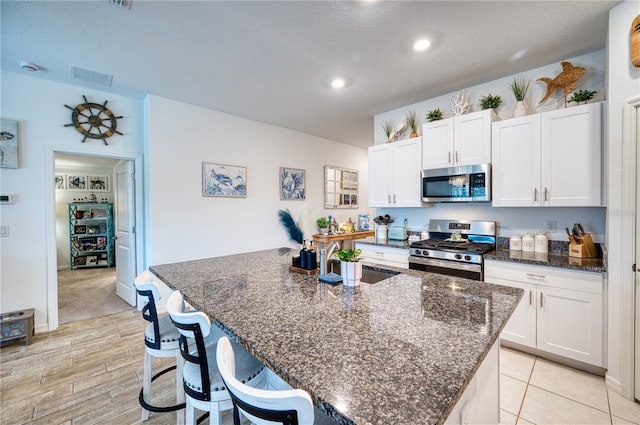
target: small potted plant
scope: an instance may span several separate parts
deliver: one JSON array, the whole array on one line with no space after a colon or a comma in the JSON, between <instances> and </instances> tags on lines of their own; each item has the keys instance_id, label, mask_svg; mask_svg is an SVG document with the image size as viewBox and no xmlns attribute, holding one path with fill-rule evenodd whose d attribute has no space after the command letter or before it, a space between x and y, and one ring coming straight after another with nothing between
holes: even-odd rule
<instances>
[{"instance_id":1,"label":"small potted plant","mask_svg":"<svg viewBox=\"0 0 640 425\"><path fill-rule=\"evenodd\" d=\"M329 220L325 217L321 217L316 220L317 227L318 227L321 234L325 235L328 233L328 229L330 225L330 224Z\"/></svg>"},{"instance_id":2,"label":"small potted plant","mask_svg":"<svg viewBox=\"0 0 640 425\"><path fill-rule=\"evenodd\" d=\"M413 138L418 137L417 128L417 119L416 112L417 111L414 110L407 112L406 119L409 126L411 130L410 137L411 138Z\"/></svg>"},{"instance_id":3,"label":"small potted plant","mask_svg":"<svg viewBox=\"0 0 640 425\"><path fill-rule=\"evenodd\" d=\"M385 134L387 139L387 143L390 143L390 138L393 131L394 126L394 122L390 120L382 123L381 125Z\"/></svg>"},{"instance_id":4,"label":"small potted plant","mask_svg":"<svg viewBox=\"0 0 640 425\"><path fill-rule=\"evenodd\" d=\"M580 104L582 102L586 103L593 98L597 91L584 90L580 90L575 92L574 92L571 97L567 100L568 103L575 102L576 104Z\"/></svg>"},{"instance_id":5,"label":"small potted plant","mask_svg":"<svg viewBox=\"0 0 640 425\"><path fill-rule=\"evenodd\" d=\"M488 94L480 99L480 104L481 110L492 109L494 109L498 107L502 104L502 100L501 96Z\"/></svg>"},{"instance_id":6,"label":"small potted plant","mask_svg":"<svg viewBox=\"0 0 640 425\"><path fill-rule=\"evenodd\" d=\"M513 81L509 84L512 91L517 102L514 111L513 116L516 117L524 116L528 114L528 109L526 104L524 101L526 94L528 90L530 81L522 77L514 77Z\"/></svg>"},{"instance_id":7,"label":"small potted plant","mask_svg":"<svg viewBox=\"0 0 640 425\"><path fill-rule=\"evenodd\" d=\"M430 122L441 120L443 119L443 115L442 111L438 108L428 112L426 116L426 120Z\"/></svg>"},{"instance_id":8,"label":"small potted plant","mask_svg":"<svg viewBox=\"0 0 640 425\"><path fill-rule=\"evenodd\" d=\"M359 286L362 275L362 265L359 261L361 252L361 249L349 250L344 249L337 252L337 255L341 262L341 275L343 279L343 285L349 287Z\"/></svg>"}]
</instances>

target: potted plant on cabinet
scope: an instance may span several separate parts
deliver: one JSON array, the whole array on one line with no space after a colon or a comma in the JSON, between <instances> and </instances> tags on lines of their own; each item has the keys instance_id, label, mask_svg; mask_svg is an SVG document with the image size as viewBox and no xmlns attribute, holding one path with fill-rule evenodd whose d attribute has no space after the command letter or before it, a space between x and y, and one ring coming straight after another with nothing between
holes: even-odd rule
<instances>
[{"instance_id":1,"label":"potted plant on cabinet","mask_svg":"<svg viewBox=\"0 0 640 425\"><path fill-rule=\"evenodd\" d=\"M488 94L480 99L480 104L481 110L492 109L494 109L500 106L502 102L502 100L501 96Z\"/></svg>"},{"instance_id":2,"label":"potted plant on cabinet","mask_svg":"<svg viewBox=\"0 0 640 425\"><path fill-rule=\"evenodd\" d=\"M394 123L393 121L386 121L381 124L381 125L385 134L387 139L387 143L391 142L390 141L390 138L393 131Z\"/></svg>"},{"instance_id":3,"label":"potted plant on cabinet","mask_svg":"<svg viewBox=\"0 0 640 425\"><path fill-rule=\"evenodd\" d=\"M524 100L529 87L529 80L522 77L514 77L513 81L510 84L512 91L517 102L514 110L513 117L518 117L528 115L528 108Z\"/></svg>"},{"instance_id":4,"label":"potted plant on cabinet","mask_svg":"<svg viewBox=\"0 0 640 425\"><path fill-rule=\"evenodd\" d=\"M361 249L349 250L343 250L337 251L337 255L341 262L341 274L343 281L343 285L349 287L359 286L362 275L362 264L358 261L360 260L359 256L361 253Z\"/></svg>"},{"instance_id":5,"label":"potted plant on cabinet","mask_svg":"<svg viewBox=\"0 0 640 425\"><path fill-rule=\"evenodd\" d=\"M441 120L443 119L443 115L442 111L438 108L428 112L426 116L426 120L430 122Z\"/></svg>"},{"instance_id":6,"label":"potted plant on cabinet","mask_svg":"<svg viewBox=\"0 0 640 425\"><path fill-rule=\"evenodd\" d=\"M413 138L418 137L417 128L417 119L416 112L417 111L414 110L407 112L406 119L409 126L411 130L410 137L411 138Z\"/></svg>"},{"instance_id":7,"label":"potted plant on cabinet","mask_svg":"<svg viewBox=\"0 0 640 425\"><path fill-rule=\"evenodd\" d=\"M597 91L584 90L580 90L575 92L571 96L568 100L567 98L567 103L576 102L574 103L579 104L582 102L586 103L593 98Z\"/></svg>"},{"instance_id":8,"label":"potted plant on cabinet","mask_svg":"<svg viewBox=\"0 0 640 425\"><path fill-rule=\"evenodd\" d=\"M317 226L319 229L320 233L324 235L328 234L328 229L330 225L330 224L329 220L325 217L319 217L316 222Z\"/></svg>"}]
</instances>

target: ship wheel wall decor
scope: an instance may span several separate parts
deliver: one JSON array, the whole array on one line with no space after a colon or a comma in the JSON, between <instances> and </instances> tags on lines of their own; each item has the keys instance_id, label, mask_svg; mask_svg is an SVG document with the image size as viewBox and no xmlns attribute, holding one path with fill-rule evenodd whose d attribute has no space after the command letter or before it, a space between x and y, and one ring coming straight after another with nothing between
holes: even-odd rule
<instances>
[{"instance_id":1,"label":"ship wheel wall decor","mask_svg":"<svg viewBox=\"0 0 640 425\"><path fill-rule=\"evenodd\" d=\"M73 126L78 132L84 136L83 143L89 138L103 140L104 144L108 145L106 139L116 134L122 135L124 134L117 130L117 120L123 116L115 116L111 110L106 107L108 100L102 104L92 103L87 100L86 96L83 95L84 102L72 107L65 105L64 106L72 111L72 122L63 126L68 127Z\"/></svg>"}]
</instances>

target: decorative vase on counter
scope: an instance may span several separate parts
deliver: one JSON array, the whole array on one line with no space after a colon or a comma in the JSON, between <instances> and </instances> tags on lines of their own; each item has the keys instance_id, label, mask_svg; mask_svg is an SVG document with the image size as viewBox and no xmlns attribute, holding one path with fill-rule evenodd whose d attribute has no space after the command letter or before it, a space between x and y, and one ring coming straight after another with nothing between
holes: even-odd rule
<instances>
[{"instance_id":1,"label":"decorative vase on counter","mask_svg":"<svg viewBox=\"0 0 640 425\"><path fill-rule=\"evenodd\" d=\"M343 280L343 286L352 287L359 286L362 275L362 263L358 262L351 262L341 261L341 276Z\"/></svg>"},{"instance_id":2,"label":"decorative vase on counter","mask_svg":"<svg viewBox=\"0 0 640 425\"><path fill-rule=\"evenodd\" d=\"M518 117L525 116L529 114L528 108L525 102L523 101L518 101L516 104L513 114L513 118Z\"/></svg>"}]
</instances>

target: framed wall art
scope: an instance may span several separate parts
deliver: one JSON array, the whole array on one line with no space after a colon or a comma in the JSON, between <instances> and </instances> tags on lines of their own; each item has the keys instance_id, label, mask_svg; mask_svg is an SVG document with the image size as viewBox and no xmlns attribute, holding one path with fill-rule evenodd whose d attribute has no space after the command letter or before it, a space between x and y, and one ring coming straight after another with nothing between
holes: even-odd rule
<instances>
[{"instance_id":1,"label":"framed wall art","mask_svg":"<svg viewBox=\"0 0 640 425\"><path fill-rule=\"evenodd\" d=\"M66 180L64 175L62 174L55 174L55 189L66 189Z\"/></svg>"},{"instance_id":2,"label":"framed wall art","mask_svg":"<svg viewBox=\"0 0 640 425\"><path fill-rule=\"evenodd\" d=\"M0 168L18 168L18 144L17 121L2 119L0 119Z\"/></svg>"},{"instance_id":3,"label":"framed wall art","mask_svg":"<svg viewBox=\"0 0 640 425\"><path fill-rule=\"evenodd\" d=\"M110 192L109 185L109 176L94 176L90 175L87 177L88 181L88 190L96 192Z\"/></svg>"},{"instance_id":4,"label":"framed wall art","mask_svg":"<svg viewBox=\"0 0 640 425\"><path fill-rule=\"evenodd\" d=\"M70 190L87 190L87 176L69 175L67 175L67 189Z\"/></svg>"},{"instance_id":5,"label":"framed wall art","mask_svg":"<svg viewBox=\"0 0 640 425\"><path fill-rule=\"evenodd\" d=\"M280 187L280 200L306 200L305 179L305 170L282 167L280 167L280 177L279 181Z\"/></svg>"},{"instance_id":6,"label":"framed wall art","mask_svg":"<svg viewBox=\"0 0 640 425\"><path fill-rule=\"evenodd\" d=\"M246 167L222 164L215 163L203 162L202 167L202 195L206 197L234 197L247 198L247 171Z\"/></svg>"}]
</instances>

